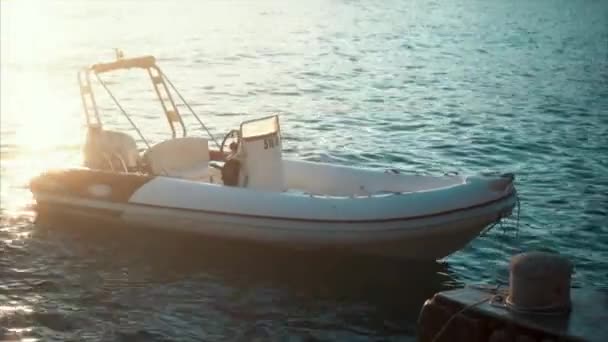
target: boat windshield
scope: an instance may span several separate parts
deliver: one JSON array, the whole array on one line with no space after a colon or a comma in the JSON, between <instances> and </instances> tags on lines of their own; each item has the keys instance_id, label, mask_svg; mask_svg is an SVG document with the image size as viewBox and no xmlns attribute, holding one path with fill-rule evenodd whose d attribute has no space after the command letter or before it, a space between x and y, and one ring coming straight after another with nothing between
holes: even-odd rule
<instances>
[{"instance_id":1,"label":"boat windshield","mask_svg":"<svg viewBox=\"0 0 608 342\"><path fill-rule=\"evenodd\" d=\"M244 122L241 125L241 132L242 138L253 138L273 134L279 131L279 125L277 116L271 116L263 118Z\"/></svg>"}]
</instances>

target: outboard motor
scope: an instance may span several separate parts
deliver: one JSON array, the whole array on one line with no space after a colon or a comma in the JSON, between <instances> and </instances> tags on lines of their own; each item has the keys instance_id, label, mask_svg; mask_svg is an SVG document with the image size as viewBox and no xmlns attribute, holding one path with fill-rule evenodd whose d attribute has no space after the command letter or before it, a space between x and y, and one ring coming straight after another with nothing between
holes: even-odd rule
<instances>
[{"instance_id":1,"label":"outboard motor","mask_svg":"<svg viewBox=\"0 0 608 342\"><path fill-rule=\"evenodd\" d=\"M238 186L252 189L256 189L270 191L285 191L280 130L278 115L258 119L244 122L241 124L239 137L240 141L236 154L226 162L223 172L224 184L229 185L233 182L235 177L238 176Z\"/></svg>"}]
</instances>

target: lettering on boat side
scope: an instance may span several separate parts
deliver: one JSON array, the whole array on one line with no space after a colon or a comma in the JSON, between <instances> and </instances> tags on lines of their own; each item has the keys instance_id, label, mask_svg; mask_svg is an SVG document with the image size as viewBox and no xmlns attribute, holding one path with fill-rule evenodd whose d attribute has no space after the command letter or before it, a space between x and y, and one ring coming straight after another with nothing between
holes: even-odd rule
<instances>
[{"instance_id":1,"label":"lettering on boat side","mask_svg":"<svg viewBox=\"0 0 608 342\"><path fill-rule=\"evenodd\" d=\"M264 138L264 149L271 149L280 146L279 136L276 134L271 135L271 136Z\"/></svg>"},{"instance_id":2,"label":"lettering on boat side","mask_svg":"<svg viewBox=\"0 0 608 342\"><path fill-rule=\"evenodd\" d=\"M92 196L99 197L105 197L109 196L112 192L112 188L110 186L103 184L93 184L88 187L88 191Z\"/></svg>"}]
</instances>

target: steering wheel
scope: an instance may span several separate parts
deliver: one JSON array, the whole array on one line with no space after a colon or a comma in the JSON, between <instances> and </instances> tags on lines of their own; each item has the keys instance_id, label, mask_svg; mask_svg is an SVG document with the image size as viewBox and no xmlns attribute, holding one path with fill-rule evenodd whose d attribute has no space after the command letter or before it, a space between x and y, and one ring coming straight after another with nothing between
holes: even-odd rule
<instances>
[{"instance_id":1,"label":"steering wheel","mask_svg":"<svg viewBox=\"0 0 608 342\"><path fill-rule=\"evenodd\" d=\"M240 166L240 162L237 158L229 159L224 157L224 152L227 141L231 138L235 140L229 145L231 152L230 156L234 155L237 151L240 141L240 134L239 130L233 129L227 133L224 137L220 146L220 154L225 161L224 165L220 167L215 165L215 167L221 170L222 178L224 185L231 186L238 186L239 180Z\"/></svg>"},{"instance_id":2,"label":"steering wheel","mask_svg":"<svg viewBox=\"0 0 608 342\"><path fill-rule=\"evenodd\" d=\"M224 136L224 137L220 146L220 153L223 158L224 154L224 150L226 145L226 143L230 138L236 140L230 144L231 153L235 153L237 148L240 141L240 134L239 130L234 129L230 131Z\"/></svg>"}]
</instances>

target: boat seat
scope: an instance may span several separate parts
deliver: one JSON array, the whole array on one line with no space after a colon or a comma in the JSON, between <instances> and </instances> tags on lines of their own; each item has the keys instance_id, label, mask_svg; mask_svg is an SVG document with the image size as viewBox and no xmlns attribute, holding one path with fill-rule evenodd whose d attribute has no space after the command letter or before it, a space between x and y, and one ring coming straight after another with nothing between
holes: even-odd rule
<instances>
[{"instance_id":1,"label":"boat seat","mask_svg":"<svg viewBox=\"0 0 608 342\"><path fill-rule=\"evenodd\" d=\"M89 127L84 148L85 160L85 165L89 167L102 169L109 168L124 171L134 170L138 167L140 159L139 153L136 142L130 135L125 133L116 131L104 130L101 127ZM118 160L120 165L115 165L117 158Z\"/></svg>"},{"instance_id":2,"label":"boat seat","mask_svg":"<svg viewBox=\"0 0 608 342\"><path fill-rule=\"evenodd\" d=\"M196 180L205 179L208 175L209 151L207 139L198 137L184 137L163 141L150 147L144 154L144 158L148 164L150 171L154 174L187 179Z\"/></svg>"},{"instance_id":3,"label":"boat seat","mask_svg":"<svg viewBox=\"0 0 608 342\"><path fill-rule=\"evenodd\" d=\"M172 169L166 170L166 175L171 177L187 179L192 180L207 180L209 173L209 168L207 163L202 163L199 165L193 165L192 167L185 169ZM163 174L162 170L159 174Z\"/></svg>"}]
</instances>

